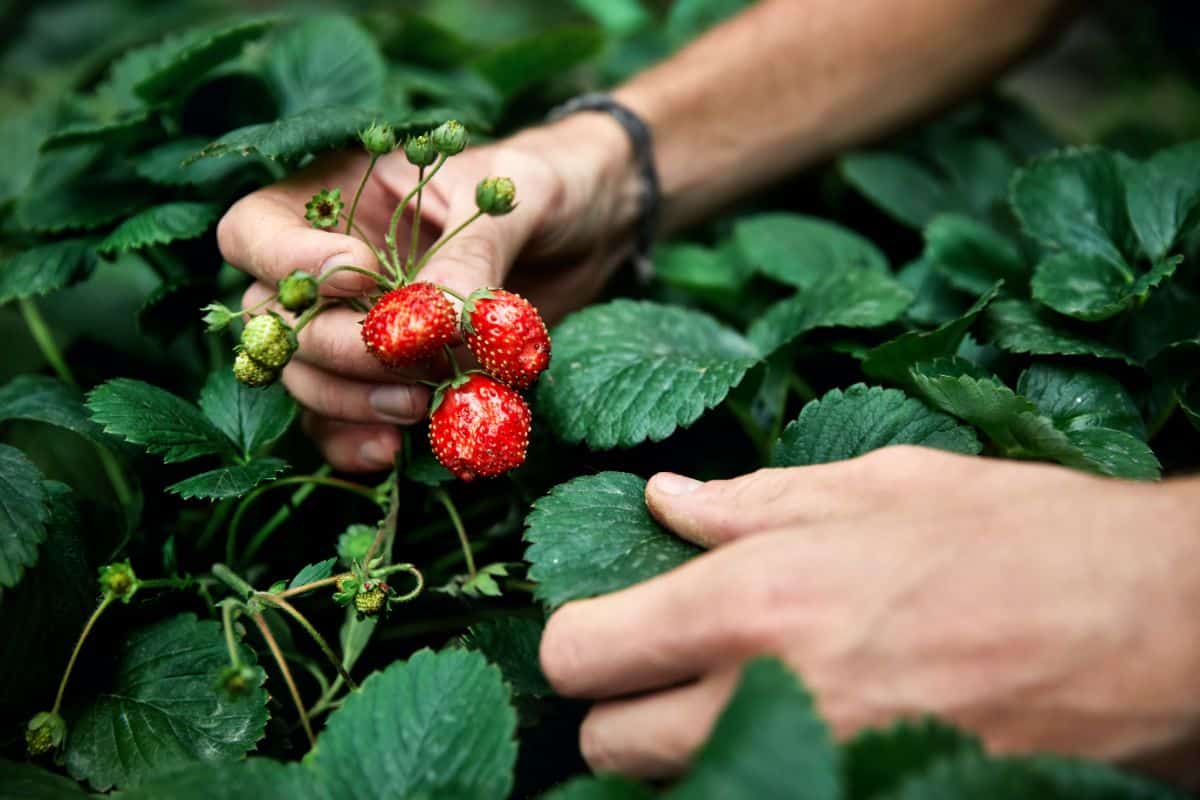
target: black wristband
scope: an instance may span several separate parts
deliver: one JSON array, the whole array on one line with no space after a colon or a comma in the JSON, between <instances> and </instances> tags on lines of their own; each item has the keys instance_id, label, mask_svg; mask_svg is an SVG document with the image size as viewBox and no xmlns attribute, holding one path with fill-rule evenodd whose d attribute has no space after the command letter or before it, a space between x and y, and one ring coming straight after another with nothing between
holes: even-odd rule
<instances>
[{"instance_id":1,"label":"black wristband","mask_svg":"<svg viewBox=\"0 0 1200 800\"><path fill-rule=\"evenodd\" d=\"M591 93L578 96L551 110L547 116L548 120L557 120L579 111L596 111L608 114L620 124L630 139L634 159L639 175L639 203L635 240L634 263L641 280L649 280L653 274L653 267L650 255L657 230L661 202L659 180L654 158L652 130L639 115L607 94L601 93Z\"/></svg>"}]
</instances>

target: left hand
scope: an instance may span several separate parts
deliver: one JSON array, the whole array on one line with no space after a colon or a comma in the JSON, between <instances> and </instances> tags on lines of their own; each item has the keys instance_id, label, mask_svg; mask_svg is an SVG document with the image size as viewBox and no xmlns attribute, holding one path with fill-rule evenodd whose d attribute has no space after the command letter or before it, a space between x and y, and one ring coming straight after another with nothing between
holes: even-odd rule
<instances>
[{"instance_id":1,"label":"left hand","mask_svg":"<svg viewBox=\"0 0 1200 800\"><path fill-rule=\"evenodd\" d=\"M1003 752L1045 750L1144 764L1194 740L1200 716L1200 650L1196 609L1200 608L1200 540L1194 484L1143 484L1101 478L1054 466L966 457L916 447L892 447L850 461L811 467L763 470L733 480L702 483L664 473L647 485L648 508L667 528L713 551L650 581L604 597L569 603L550 618L541 646L542 669L560 694L597 700L580 731L583 754L595 771L664 777L680 772L709 730L738 677L738 663L758 654L775 654L797 669L839 737L905 717L935 714L981 734L990 749Z\"/></svg>"}]
</instances>

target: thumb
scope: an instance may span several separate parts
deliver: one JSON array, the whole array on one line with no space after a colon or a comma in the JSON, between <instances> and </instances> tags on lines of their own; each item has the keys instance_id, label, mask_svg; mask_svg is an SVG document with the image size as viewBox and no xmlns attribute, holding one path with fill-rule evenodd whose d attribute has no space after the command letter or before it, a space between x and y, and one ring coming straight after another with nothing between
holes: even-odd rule
<instances>
[{"instance_id":1,"label":"thumb","mask_svg":"<svg viewBox=\"0 0 1200 800\"><path fill-rule=\"evenodd\" d=\"M477 214L474 186L462 185L455 191L448 206L442 239L433 245L437 250L420 273L418 279L444 286L465 297L479 288L501 286L531 233L530 215L521 205L503 217L481 215L443 245L444 238Z\"/></svg>"},{"instance_id":2,"label":"thumb","mask_svg":"<svg viewBox=\"0 0 1200 800\"><path fill-rule=\"evenodd\" d=\"M704 547L713 548L748 535L777 529L792 523L821 516L820 510L827 504L820 498L804 469L786 468L782 469L762 469L734 479L703 482L671 473L658 473L646 485L645 498L651 514L662 524L684 538Z\"/></svg>"}]
</instances>

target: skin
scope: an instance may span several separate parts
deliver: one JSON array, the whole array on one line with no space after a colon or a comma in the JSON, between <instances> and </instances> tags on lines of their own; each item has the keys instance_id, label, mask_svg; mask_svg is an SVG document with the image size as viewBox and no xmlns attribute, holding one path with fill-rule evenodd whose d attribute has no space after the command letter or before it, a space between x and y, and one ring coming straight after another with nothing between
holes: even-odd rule
<instances>
[{"instance_id":1,"label":"skin","mask_svg":"<svg viewBox=\"0 0 1200 800\"><path fill-rule=\"evenodd\" d=\"M681 771L726 698L743 659L761 653L778 654L802 673L839 735L913 714L936 713L978 731L996 751L1054 750L1133 764L1188 783L1200 716L1200 642L1192 635L1200 595L1197 481L1149 485L1096 478L1058 467L967 458L915 448L891 448L841 464L774 470L702 485L664 473L649 481L646 502L663 525L712 551L664 576L608 597L568 604L551 617L541 646L544 671L560 693L598 701L581 730L581 748L594 769L665 777ZM1058 0L764 0L614 93L652 126L662 186L664 233L697 220L788 172L926 115L985 83L1050 31L1069 4ZM628 252L637 205L637 182L625 133L605 114L584 113L454 157L425 194L423 247L474 212L473 187L486 175L511 177L520 203L511 216L481 220L439 252L421 275L465 295L478 287L504 285L527 296L550 321L591 299ZM424 419L429 392L406 373L381 368L363 349L353 311L320 316L301 336L299 353L282 375L306 411L305 426L332 465L351 472L386 468L400 442L396 427ZM256 304L288 271L375 262L357 239L307 227L303 202L327 185L351 193L366 162L361 154L336 154L278 185L253 193L231 208L217 231L225 258L257 279L244 300ZM377 245L394 203L416 183L417 173L398 152L381 160L363 197L358 220ZM369 280L346 274L322 287L328 295L359 295Z\"/></svg>"}]
</instances>

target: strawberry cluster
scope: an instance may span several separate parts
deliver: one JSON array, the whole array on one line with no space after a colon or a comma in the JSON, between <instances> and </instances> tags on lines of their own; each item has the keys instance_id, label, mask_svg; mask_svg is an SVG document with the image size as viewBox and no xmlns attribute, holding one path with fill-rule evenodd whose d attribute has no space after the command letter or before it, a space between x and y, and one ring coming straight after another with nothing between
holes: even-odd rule
<instances>
[{"instance_id":1,"label":"strawberry cluster","mask_svg":"<svg viewBox=\"0 0 1200 800\"><path fill-rule=\"evenodd\" d=\"M431 407L429 437L434 454L443 465L462 480L498 476L524 463L531 423L530 409L517 390L529 387L550 362L550 341L545 324L535 308L519 295L499 289L480 289L465 300L461 316L455 314L451 302L439 288L427 282L416 282L384 294L366 316L361 330L366 348L384 364L395 367L418 366L465 334L466 344L483 370L460 373L437 388Z\"/></svg>"}]
</instances>

